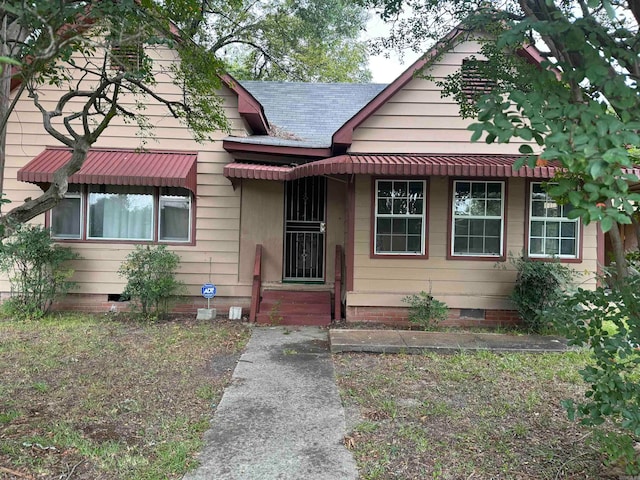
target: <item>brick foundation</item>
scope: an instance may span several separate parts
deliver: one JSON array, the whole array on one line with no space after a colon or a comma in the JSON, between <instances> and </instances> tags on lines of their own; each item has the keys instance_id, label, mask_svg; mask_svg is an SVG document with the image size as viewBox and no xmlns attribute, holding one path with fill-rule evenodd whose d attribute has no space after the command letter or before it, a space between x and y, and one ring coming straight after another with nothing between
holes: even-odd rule
<instances>
[{"instance_id":1,"label":"brick foundation","mask_svg":"<svg viewBox=\"0 0 640 480\"><path fill-rule=\"evenodd\" d=\"M76 311L90 313L125 312L130 310L129 302L108 301L106 294L68 294L63 300L54 304L52 311ZM396 326L405 328L412 325L408 320L408 307L346 307L346 320L348 324L358 322ZM521 323L518 313L512 310L483 310L484 318L461 316L461 310L453 308L449 310L449 318L440 324L444 326L461 327L496 327L517 325ZM249 316L250 299L242 297L221 297L213 299L210 306L217 309L218 316L226 317L231 306L242 306L242 316ZM207 308L207 302L205 298L195 297L182 297L170 307L171 313L195 315L198 308ZM10 297L8 293L2 292L0 296L0 301Z\"/></svg>"},{"instance_id":2,"label":"brick foundation","mask_svg":"<svg viewBox=\"0 0 640 480\"><path fill-rule=\"evenodd\" d=\"M99 294L67 294L63 300L54 304L51 310L58 311L76 311L89 313L126 312L130 310L130 302L108 301L107 295ZM230 306L241 306L243 316L249 314L250 299L238 297L222 297L213 299L210 306L217 309L218 316L223 317L227 317ZM180 314L196 314L199 308L207 308L207 300L201 297L181 297L170 306L170 312Z\"/></svg>"},{"instance_id":3,"label":"brick foundation","mask_svg":"<svg viewBox=\"0 0 640 480\"><path fill-rule=\"evenodd\" d=\"M377 324L393 325L401 327L406 327L411 325L408 319L408 307L359 307L347 307L346 312L346 319L347 323L352 323L359 322ZM461 327L498 327L519 325L521 321L517 311L507 310L484 310L484 318L461 316L461 309L450 308L448 319L439 324L442 326Z\"/></svg>"}]
</instances>

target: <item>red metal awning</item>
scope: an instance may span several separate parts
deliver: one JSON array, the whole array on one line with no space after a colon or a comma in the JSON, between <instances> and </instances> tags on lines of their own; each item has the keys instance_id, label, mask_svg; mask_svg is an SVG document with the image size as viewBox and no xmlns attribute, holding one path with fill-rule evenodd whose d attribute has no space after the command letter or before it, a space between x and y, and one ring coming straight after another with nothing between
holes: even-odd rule
<instances>
[{"instance_id":1,"label":"red metal awning","mask_svg":"<svg viewBox=\"0 0 640 480\"><path fill-rule=\"evenodd\" d=\"M230 178L269 180L284 181L289 179L289 176L294 167L275 165L271 165L255 164L234 162L226 165L223 172L225 177Z\"/></svg>"},{"instance_id":2,"label":"red metal awning","mask_svg":"<svg viewBox=\"0 0 640 480\"><path fill-rule=\"evenodd\" d=\"M523 167L517 170L513 170L513 164L522 155L491 155L469 154L433 155L399 154L345 154L293 167L276 165L264 165L233 162L224 168L224 175L229 178L240 178L274 180L292 180L304 177L333 174L360 174L406 176L449 176L472 177L519 177L548 179L553 177L557 168L551 161L547 166Z\"/></svg>"},{"instance_id":3,"label":"red metal awning","mask_svg":"<svg viewBox=\"0 0 640 480\"><path fill-rule=\"evenodd\" d=\"M69 183L88 184L183 187L191 190L195 195L197 187L197 153L180 151L139 151L135 150L92 148L80 170L69 178ZM71 149L55 147L48 147L17 172L17 179L28 183L45 184L52 182L54 172L71 158Z\"/></svg>"}]
</instances>

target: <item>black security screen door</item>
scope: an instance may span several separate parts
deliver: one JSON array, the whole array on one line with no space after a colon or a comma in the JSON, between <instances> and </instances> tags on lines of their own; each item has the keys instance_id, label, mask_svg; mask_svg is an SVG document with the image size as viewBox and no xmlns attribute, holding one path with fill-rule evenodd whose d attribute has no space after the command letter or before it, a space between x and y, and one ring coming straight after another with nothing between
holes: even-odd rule
<instances>
[{"instance_id":1,"label":"black security screen door","mask_svg":"<svg viewBox=\"0 0 640 480\"><path fill-rule=\"evenodd\" d=\"M286 182L285 213L284 271L283 275L285 281L299 281L316 282L324 280L325 218L326 182L325 177L311 177L292 181Z\"/></svg>"}]
</instances>

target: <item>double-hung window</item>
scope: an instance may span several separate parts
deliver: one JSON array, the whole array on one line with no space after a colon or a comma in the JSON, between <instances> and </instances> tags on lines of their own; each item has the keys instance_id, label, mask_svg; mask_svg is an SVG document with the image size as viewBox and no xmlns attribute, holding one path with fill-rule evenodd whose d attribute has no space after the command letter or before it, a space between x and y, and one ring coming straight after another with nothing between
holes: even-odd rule
<instances>
[{"instance_id":1,"label":"double-hung window","mask_svg":"<svg viewBox=\"0 0 640 480\"><path fill-rule=\"evenodd\" d=\"M191 211L191 196L186 189L172 187L168 187L160 189L159 206L159 240L163 241L180 242L188 242L190 238L192 216Z\"/></svg>"},{"instance_id":2,"label":"double-hung window","mask_svg":"<svg viewBox=\"0 0 640 480\"><path fill-rule=\"evenodd\" d=\"M51 233L52 237L58 239L131 241L136 242L191 242L192 222L192 196L189 190L183 188L169 187L98 185L72 185L64 199L51 210L50 219Z\"/></svg>"},{"instance_id":3,"label":"double-hung window","mask_svg":"<svg viewBox=\"0 0 640 480\"><path fill-rule=\"evenodd\" d=\"M451 245L451 256L456 257L499 257L503 255L504 209L505 186L503 181L481 181L457 180L453 183Z\"/></svg>"},{"instance_id":4,"label":"double-hung window","mask_svg":"<svg viewBox=\"0 0 640 480\"><path fill-rule=\"evenodd\" d=\"M425 239L426 225L426 180L375 180L374 253L375 255L426 255L426 243Z\"/></svg>"},{"instance_id":5,"label":"double-hung window","mask_svg":"<svg viewBox=\"0 0 640 480\"><path fill-rule=\"evenodd\" d=\"M567 258L578 258L579 246L579 220L566 218L571 209L571 205L558 205L545 191L542 183L532 182L530 186L529 205L529 224L528 257L548 258L552 257Z\"/></svg>"},{"instance_id":6,"label":"double-hung window","mask_svg":"<svg viewBox=\"0 0 640 480\"><path fill-rule=\"evenodd\" d=\"M50 224L52 237L60 239L80 239L82 234L83 212L83 205L81 191L78 185L69 185L66 195L54 208L51 212Z\"/></svg>"}]
</instances>

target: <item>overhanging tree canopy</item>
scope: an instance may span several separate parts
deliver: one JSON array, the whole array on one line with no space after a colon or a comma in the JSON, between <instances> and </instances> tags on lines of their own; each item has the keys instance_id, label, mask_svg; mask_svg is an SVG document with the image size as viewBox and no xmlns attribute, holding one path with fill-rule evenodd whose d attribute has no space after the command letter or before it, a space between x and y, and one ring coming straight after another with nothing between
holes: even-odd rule
<instances>
[{"instance_id":1,"label":"overhanging tree canopy","mask_svg":"<svg viewBox=\"0 0 640 480\"><path fill-rule=\"evenodd\" d=\"M272 2L169 0L131 0L107 1L76 0L16 2L4 0L0 4L0 56L20 64L19 69L4 68L0 87L0 172L4 172L6 125L17 100L25 94L29 95L40 112L45 131L73 151L71 160L56 172L50 188L41 196L16 207L0 217L0 238L9 232L11 225L24 222L53 207L66 192L68 177L82 166L89 148L117 116L136 123L141 130L150 130L143 107L150 101L163 105L172 116L181 119L199 141L208 140L211 132L228 128L218 93L221 74L229 69L228 59L234 57L226 49L239 45L238 56L230 65L245 77L308 80L350 81L368 78L363 47L356 38L366 19L364 7L340 1ZM146 51L166 46L178 52L179 60L166 71L183 93L179 96L163 96L155 91L157 66ZM50 84L60 87L60 96L52 109L40 99L42 87Z\"/></svg>"},{"instance_id":2,"label":"overhanging tree canopy","mask_svg":"<svg viewBox=\"0 0 640 480\"><path fill-rule=\"evenodd\" d=\"M19 85L13 95L13 103L4 102L0 118L0 126L5 127L16 101L26 92L41 114L44 128L55 139L72 150L71 159L55 172L50 188L42 195L15 207L0 218L5 235L16 224L22 223L51 208L67 192L67 178L81 167L89 149L115 117L121 117L143 129L150 129L144 114L145 102L155 102L165 107L171 115L183 121L199 142L208 139L212 131L228 127L217 91L224 65L213 53L187 39L181 38L162 6L148 0L121 0L117 2L92 2L68 0L60 2L41 1L3 4L2 17L9 26L3 39L4 53L21 64L14 72L9 81ZM167 73L183 94L179 97L162 95L155 90L158 67L147 52L168 46L178 53L179 61L171 65ZM41 98L42 87L48 85L60 87L60 95L53 106Z\"/></svg>"}]
</instances>

